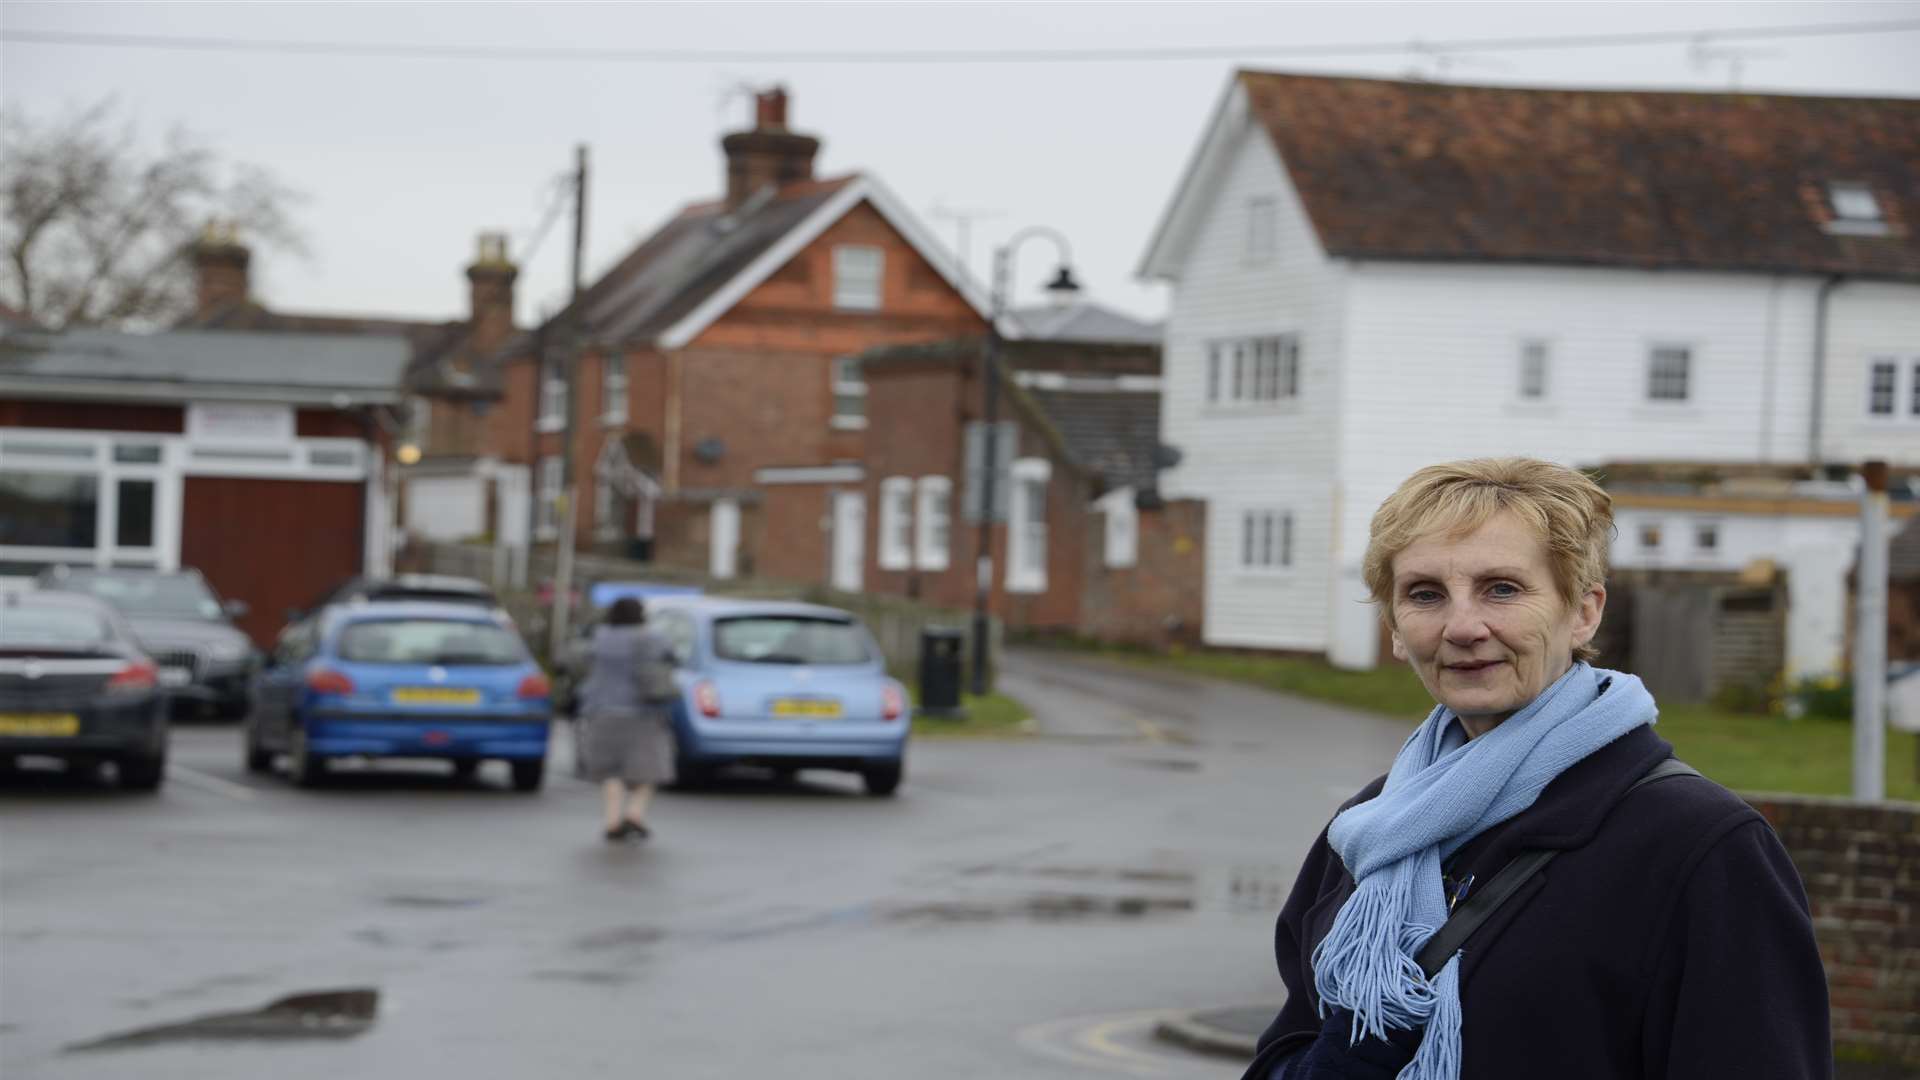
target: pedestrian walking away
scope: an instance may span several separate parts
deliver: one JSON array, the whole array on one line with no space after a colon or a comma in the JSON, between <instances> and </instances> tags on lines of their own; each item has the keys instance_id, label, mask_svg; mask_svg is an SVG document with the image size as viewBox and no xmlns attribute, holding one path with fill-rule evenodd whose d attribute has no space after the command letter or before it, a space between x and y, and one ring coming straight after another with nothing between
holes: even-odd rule
<instances>
[{"instance_id":1,"label":"pedestrian walking away","mask_svg":"<svg viewBox=\"0 0 1920 1080\"><path fill-rule=\"evenodd\" d=\"M1308 853L1273 938L1288 1001L1262 1037L1245 1080L1677 1080L1728 1077L1810 1080L1832 1076L1827 985L1802 881L1768 823L1741 798L1672 759L1672 747L1655 734L1656 703L1637 677L1588 664L1605 605L1606 555L1613 532L1611 498L1587 475L1546 461L1514 458L1433 465L1408 478L1374 515L1362 574L1391 634L1393 656L1409 663L1437 704L1380 777L1343 805Z\"/></svg>"},{"instance_id":2,"label":"pedestrian walking away","mask_svg":"<svg viewBox=\"0 0 1920 1080\"><path fill-rule=\"evenodd\" d=\"M645 613L639 600L627 596L612 604L605 621L584 645L575 667L587 669L579 688L581 739L588 779L601 783L604 803L604 836L610 841L644 840L652 834L645 818L656 786L672 781L674 756L670 720L671 703L678 694L671 646L645 625Z\"/></svg>"}]
</instances>

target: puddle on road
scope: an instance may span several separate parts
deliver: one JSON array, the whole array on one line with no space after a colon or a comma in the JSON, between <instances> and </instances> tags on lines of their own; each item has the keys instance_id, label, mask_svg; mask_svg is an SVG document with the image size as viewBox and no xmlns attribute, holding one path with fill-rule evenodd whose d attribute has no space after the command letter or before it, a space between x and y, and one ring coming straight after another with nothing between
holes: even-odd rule
<instances>
[{"instance_id":1,"label":"puddle on road","mask_svg":"<svg viewBox=\"0 0 1920 1080\"><path fill-rule=\"evenodd\" d=\"M658 942L666 936L666 932L660 928L647 926L621 926L586 934L573 940L573 947L580 950L600 950L644 947Z\"/></svg>"},{"instance_id":2,"label":"puddle on road","mask_svg":"<svg viewBox=\"0 0 1920 1080\"><path fill-rule=\"evenodd\" d=\"M384 897L381 902L390 906L421 909L452 909L476 907L486 903L485 897L458 897L402 894Z\"/></svg>"},{"instance_id":3,"label":"puddle on road","mask_svg":"<svg viewBox=\"0 0 1920 1080\"><path fill-rule=\"evenodd\" d=\"M131 1030L66 1047L67 1053L137 1047L169 1042L199 1040L273 1040L353 1038L370 1030L377 1013L379 990L371 988L351 988L289 995L255 1010L210 1014L185 1021Z\"/></svg>"},{"instance_id":4,"label":"puddle on road","mask_svg":"<svg viewBox=\"0 0 1920 1080\"><path fill-rule=\"evenodd\" d=\"M886 921L913 923L976 923L1015 919L1031 919L1037 921L1066 921L1103 918L1136 918L1154 915L1191 912L1195 906L1192 897L1165 896L1077 894L1042 894L1021 898L943 901L883 908L880 913Z\"/></svg>"},{"instance_id":5,"label":"puddle on road","mask_svg":"<svg viewBox=\"0 0 1920 1080\"><path fill-rule=\"evenodd\" d=\"M584 985L607 987L623 986L633 981L636 977L634 973L625 971L549 969L532 972L532 978L542 981L572 982Z\"/></svg>"},{"instance_id":6,"label":"puddle on road","mask_svg":"<svg viewBox=\"0 0 1920 1080\"><path fill-rule=\"evenodd\" d=\"M1169 758L1129 758L1120 759L1127 763L1141 767L1173 772L1199 772L1202 768L1201 762L1191 759Z\"/></svg>"}]
</instances>

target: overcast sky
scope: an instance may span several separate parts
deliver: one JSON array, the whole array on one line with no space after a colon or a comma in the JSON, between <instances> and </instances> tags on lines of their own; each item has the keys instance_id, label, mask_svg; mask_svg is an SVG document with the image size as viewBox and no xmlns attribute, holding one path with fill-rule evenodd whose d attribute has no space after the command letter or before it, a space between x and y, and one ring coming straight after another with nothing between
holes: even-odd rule
<instances>
[{"instance_id":1,"label":"overcast sky","mask_svg":"<svg viewBox=\"0 0 1920 1080\"><path fill-rule=\"evenodd\" d=\"M8 42L0 46L0 97L40 116L116 94L149 133L184 125L229 157L265 166L308 196L296 214L310 241L310 257L256 255L255 295L281 309L449 317L466 313L465 267L480 229L507 229L518 258L580 141L593 150L588 268L605 268L682 204L716 196L723 182L718 137L750 119L740 86L786 85L794 128L823 137L819 173L874 172L953 247L957 224L933 215L935 206L983 213L972 225L971 266L984 276L992 244L1026 224L1050 225L1068 235L1082 279L1095 299L1149 317L1165 312L1164 288L1137 281L1134 267L1211 110L1235 66L1532 85L1717 89L1730 85L1728 62L1697 63L1686 44L1471 53L1442 66L1418 55L1277 60L1254 47L1744 27L1920 18L1920 1L1867 3L1457 4L760 4L744 5L0 3L0 29L397 44L644 49L877 50L1235 46L1247 55L1198 60L1087 63L529 62L167 50ZM1920 97L1920 32L1738 42L1746 89ZM522 268L521 319L564 299L568 232L560 227ZM1030 301L1053 257L1037 243L1022 250L1018 292Z\"/></svg>"}]
</instances>

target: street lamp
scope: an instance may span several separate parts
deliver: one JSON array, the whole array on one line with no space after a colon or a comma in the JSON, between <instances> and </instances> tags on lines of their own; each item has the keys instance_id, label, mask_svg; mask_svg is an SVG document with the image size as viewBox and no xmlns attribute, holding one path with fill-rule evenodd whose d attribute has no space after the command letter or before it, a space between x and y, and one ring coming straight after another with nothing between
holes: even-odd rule
<instances>
[{"instance_id":1,"label":"street lamp","mask_svg":"<svg viewBox=\"0 0 1920 1080\"><path fill-rule=\"evenodd\" d=\"M1020 231L995 250L987 337L982 356L982 397L983 433L981 444L982 463L976 563L975 602L972 630L971 692L978 697L989 692L989 604L993 578L991 539L995 513L997 474L997 407L1000 377L1001 325L1011 288L1014 253L1021 243L1036 236L1044 236L1055 244L1060 258L1059 270L1045 289L1057 297L1066 297L1080 291L1070 269L1070 248L1064 236L1050 228L1035 226Z\"/></svg>"}]
</instances>

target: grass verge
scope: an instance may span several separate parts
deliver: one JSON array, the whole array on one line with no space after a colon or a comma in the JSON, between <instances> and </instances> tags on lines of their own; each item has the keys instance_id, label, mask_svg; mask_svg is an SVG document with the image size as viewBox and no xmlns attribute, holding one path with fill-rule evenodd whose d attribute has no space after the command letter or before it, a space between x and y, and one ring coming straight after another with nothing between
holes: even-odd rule
<instances>
[{"instance_id":1,"label":"grass verge","mask_svg":"<svg viewBox=\"0 0 1920 1080\"><path fill-rule=\"evenodd\" d=\"M915 714L913 733L915 738L1018 738L1033 734L1032 714L1020 701L1007 695L996 692L981 696L967 694L963 695L962 710L958 717L946 718Z\"/></svg>"},{"instance_id":2,"label":"grass verge","mask_svg":"<svg viewBox=\"0 0 1920 1080\"><path fill-rule=\"evenodd\" d=\"M1675 746L1676 755L1732 790L1845 796L1851 789L1852 729L1845 721L1737 713L1702 705L1663 705L1656 731ZM1099 655L1133 665L1231 680L1415 721L1431 710L1433 703L1411 670L1398 664L1361 672L1343 671L1315 658L1214 652L1194 652L1162 656L1122 650L1098 649ZM1920 802L1920 766L1914 733L1888 731L1886 789L1890 798Z\"/></svg>"}]
</instances>

